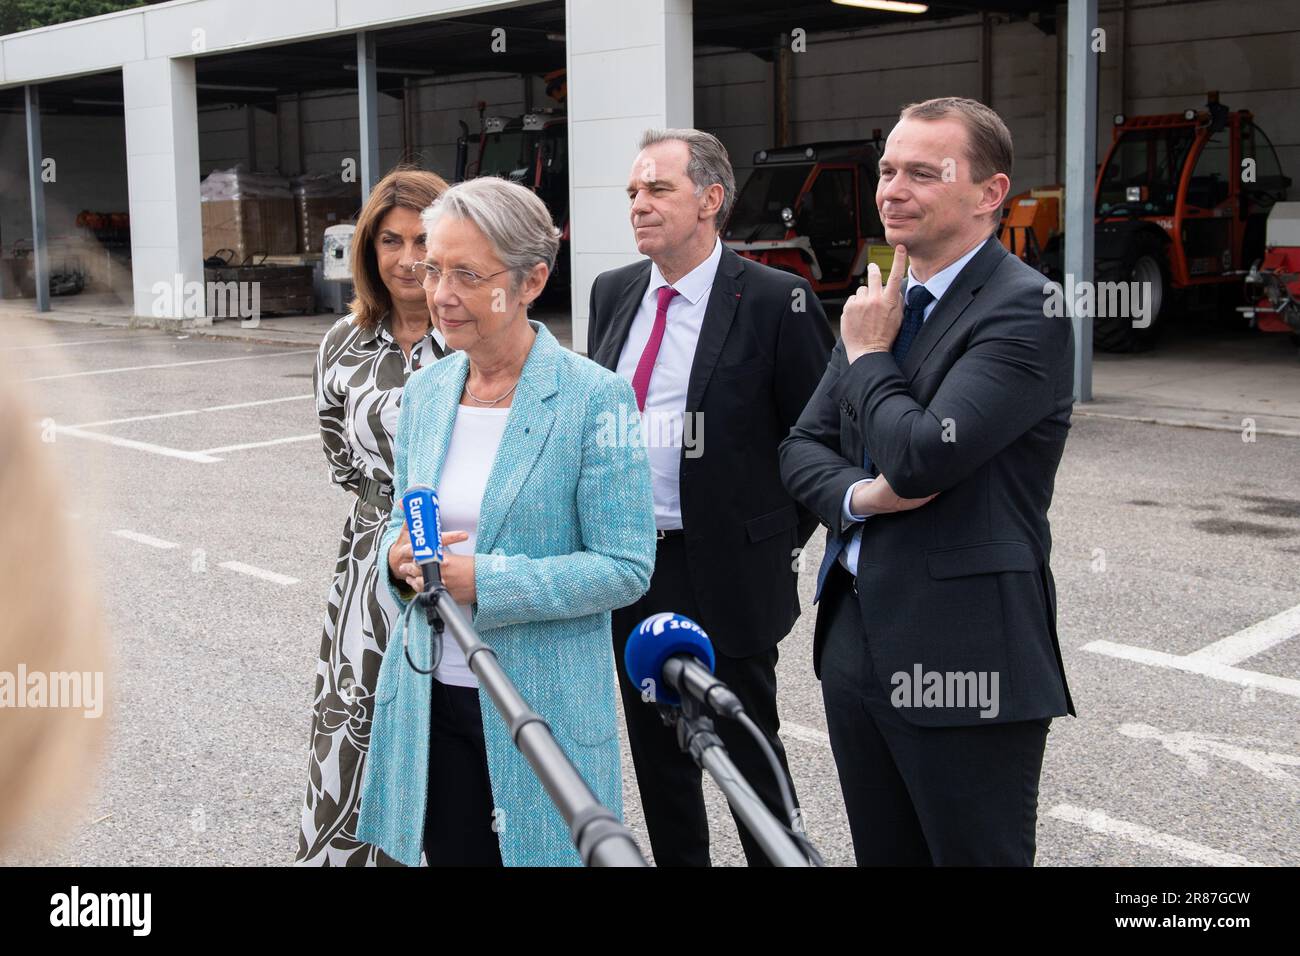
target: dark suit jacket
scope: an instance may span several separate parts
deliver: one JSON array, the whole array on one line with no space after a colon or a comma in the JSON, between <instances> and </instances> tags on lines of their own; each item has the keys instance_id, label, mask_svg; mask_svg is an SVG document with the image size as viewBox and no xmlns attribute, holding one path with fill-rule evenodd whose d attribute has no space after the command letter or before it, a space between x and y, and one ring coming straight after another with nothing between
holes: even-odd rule
<instances>
[{"instance_id":1,"label":"dark suit jacket","mask_svg":"<svg viewBox=\"0 0 1300 956\"><path fill-rule=\"evenodd\" d=\"M688 382L686 414L698 414L703 454L680 459L680 496L688 571L702 619L698 621L722 653L732 657L749 656L774 647L791 629L800 611L796 589L798 553L817 525L816 515L796 505L780 480L779 447L815 389L827 365L834 338L822 308L806 280L744 259L724 246L708 302ZM591 292L588 334L588 357L614 371L632 322L649 283L650 261L645 260L598 275Z\"/></svg>"},{"instance_id":2,"label":"dark suit jacket","mask_svg":"<svg viewBox=\"0 0 1300 956\"><path fill-rule=\"evenodd\" d=\"M818 389L781 449L782 475L795 499L813 510L834 535L850 535L856 525L842 531L841 501L851 484L870 475L862 468L864 444L879 471L901 497L940 496L915 511L869 516L864 523L856 584L867 641L878 678L892 694L895 673L980 671L998 675L999 711L995 718L981 718L977 706L958 709L900 706L901 713L917 725L946 726L1030 720L1074 712L1057 642L1055 589L1049 565L1051 538L1047 514L1069 426L1073 387L1073 339L1069 320L1044 316L1043 276L1010 254L992 237L967 263L930 314L900 368L891 352L867 354L848 366L842 339ZM814 666L819 675L827 614L819 613L814 642Z\"/></svg>"}]
</instances>

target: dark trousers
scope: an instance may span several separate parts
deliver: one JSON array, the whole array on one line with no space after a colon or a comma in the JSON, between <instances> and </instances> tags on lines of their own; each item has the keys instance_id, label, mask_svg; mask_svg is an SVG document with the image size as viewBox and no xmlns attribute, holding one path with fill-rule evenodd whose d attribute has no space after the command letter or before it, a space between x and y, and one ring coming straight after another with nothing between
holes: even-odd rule
<instances>
[{"instance_id":1,"label":"dark trousers","mask_svg":"<svg viewBox=\"0 0 1300 956\"><path fill-rule=\"evenodd\" d=\"M822 613L831 613L821 665L821 681L830 739L849 819L857 865L977 865L1032 866L1034 858L1038 784L1050 719L964 727L919 727L909 722L889 700L889 675L876 674L851 576L837 564L831 571L822 598Z\"/></svg>"},{"instance_id":2,"label":"dark trousers","mask_svg":"<svg viewBox=\"0 0 1300 956\"><path fill-rule=\"evenodd\" d=\"M497 834L494 828L494 802L491 791L479 701L477 689L446 685L434 678L432 682L428 790L425 821L425 852L429 866L502 866Z\"/></svg>"},{"instance_id":3,"label":"dark trousers","mask_svg":"<svg viewBox=\"0 0 1300 956\"><path fill-rule=\"evenodd\" d=\"M631 751L655 863L659 866L710 866L709 831L702 786L702 771L678 746L674 729L664 725L656 706L643 700L641 689L632 685L623 669L624 649L631 631L651 614L671 611L687 616L708 630L708 623L701 620L688 580L683 536L661 539L649 592L634 604L612 613L613 642ZM754 721L767 733L786 773L786 754L777 734L776 678L777 648L741 659L728 657L715 650L715 675L735 692ZM778 820L789 824L771 768L751 736L736 722L719 718L714 725L733 762ZM742 845L750 866L768 865L767 857L740 821L736 820Z\"/></svg>"}]
</instances>

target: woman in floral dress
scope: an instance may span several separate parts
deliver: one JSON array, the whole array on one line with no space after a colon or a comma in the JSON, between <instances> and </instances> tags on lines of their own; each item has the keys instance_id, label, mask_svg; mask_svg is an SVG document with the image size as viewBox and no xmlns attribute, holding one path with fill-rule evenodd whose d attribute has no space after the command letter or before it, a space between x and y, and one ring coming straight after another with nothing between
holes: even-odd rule
<instances>
[{"instance_id":1,"label":"woman in floral dress","mask_svg":"<svg viewBox=\"0 0 1300 956\"><path fill-rule=\"evenodd\" d=\"M411 265L425 258L424 229L419 216L448 185L436 173L398 168L375 185L359 217L352 250L352 271L356 294L350 313L335 324L320 346L314 374L315 397L325 455L333 482L355 495L343 531L327 607L315 683L306 794L302 809L297 863L303 865L370 865L394 863L385 853L356 839L357 815L377 677L397 611L387 587L376 587L376 546L392 507L393 441L404 384L412 372L443 357L441 334L433 329L426 298Z\"/></svg>"}]
</instances>

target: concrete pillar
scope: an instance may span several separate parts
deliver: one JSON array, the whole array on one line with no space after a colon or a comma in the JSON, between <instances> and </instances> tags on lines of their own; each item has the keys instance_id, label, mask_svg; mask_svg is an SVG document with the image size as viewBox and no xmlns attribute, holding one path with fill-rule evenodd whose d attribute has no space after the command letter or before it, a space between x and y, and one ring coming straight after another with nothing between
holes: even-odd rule
<instances>
[{"instance_id":1,"label":"concrete pillar","mask_svg":"<svg viewBox=\"0 0 1300 956\"><path fill-rule=\"evenodd\" d=\"M566 41L570 182L573 348L585 353L590 288L598 273L639 259L628 218L627 179L642 131L651 127L689 127L693 125L693 13L691 0L566 0Z\"/></svg>"},{"instance_id":2,"label":"concrete pillar","mask_svg":"<svg viewBox=\"0 0 1300 956\"><path fill-rule=\"evenodd\" d=\"M124 63L123 80L135 316L151 321L182 320L186 284L204 282L199 184L199 147L194 60L161 57ZM191 318L179 324L210 325L211 317Z\"/></svg>"}]
</instances>

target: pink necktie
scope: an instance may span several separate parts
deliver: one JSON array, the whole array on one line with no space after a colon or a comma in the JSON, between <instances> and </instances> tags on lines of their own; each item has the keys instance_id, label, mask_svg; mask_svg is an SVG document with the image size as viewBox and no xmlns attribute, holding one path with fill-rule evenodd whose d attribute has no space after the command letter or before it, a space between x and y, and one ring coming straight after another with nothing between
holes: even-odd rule
<instances>
[{"instance_id":1,"label":"pink necktie","mask_svg":"<svg viewBox=\"0 0 1300 956\"><path fill-rule=\"evenodd\" d=\"M632 383L639 411L644 411L650 380L666 327L666 316L670 300L679 293L670 286L663 286L657 290L657 310L651 333L636 368Z\"/></svg>"}]
</instances>

